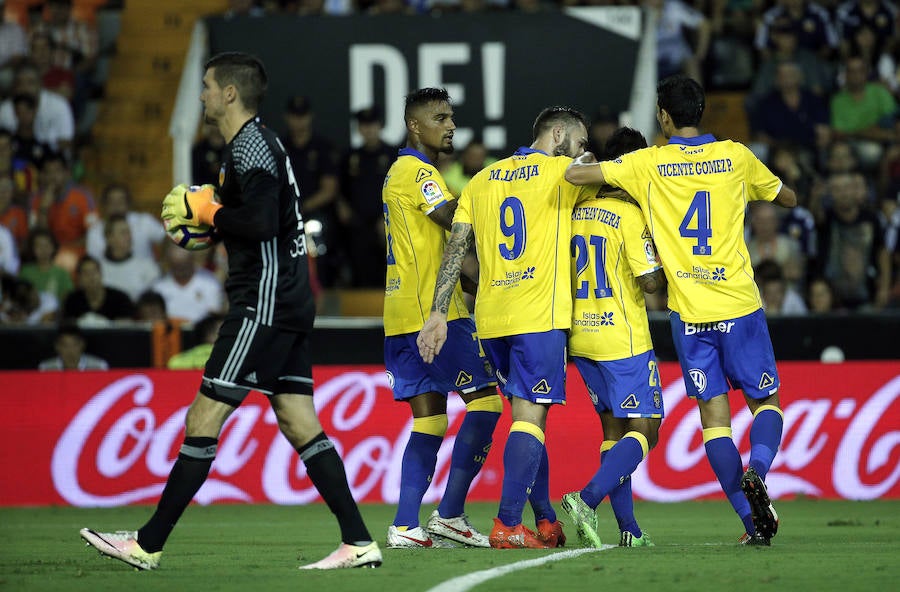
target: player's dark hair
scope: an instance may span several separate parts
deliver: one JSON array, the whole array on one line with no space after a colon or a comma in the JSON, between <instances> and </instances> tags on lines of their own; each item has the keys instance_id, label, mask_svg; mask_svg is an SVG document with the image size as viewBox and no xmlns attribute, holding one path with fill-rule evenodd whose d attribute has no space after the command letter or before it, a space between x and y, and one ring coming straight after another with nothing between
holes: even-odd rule
<instances>
[{"instance_id":1,"label":"player's dark hair","mask_svg":"<svg viewBox=\"0 0 900 592\"><path fill-rule=\"evenodd\" d=\"M590 125L584 114L570 107L556 106L546 108L540 112L533 124L533 141L535 141L543 134L554 126L561 124L565 125L567 128L580 123L587 129Z\"/></svg>"},{"instance_id":2,"label":"player's dark hair","mask_svg":"<svg viewBox=\"0 0 900 592\"><path fill-rule=\"evenodd\" d=\"M251 111L257 111L266 93L268 80L264 65L256 56L239 52L225 52L212 57L205 63L205 69L215 68L214 77L220 87L235 85L244 107Z\"/></svg>"},{"instance_id":3,"label":"player's dark hair","mask_svg":"<svg viewBox=\"0 0 900 592\"><path fill-rule=\"evenodd\" d=\"M705 108L705 101L704 90L698 82L686 76L679 74L666 78L658 83L657 90L657 103L659 108L666 111L672 119L675 128L698 127Z\"/></svg>"},{"instance_id":4,"label":"player's dark hair","mask_svg":"<svg viewBox=\"0 0 900 592\"><path fill-rule=\"evenodd\" d=\"M606 141L603 151L603 160L613 160L627 153L644 148L648 146L647 142L643 135L638 131L629 127L620 127L614 131Z\"/></svg>"},{"instance_id":5,"label":"player's dark hair","mask_svg":"<svg viewBox=\"0 0 900 592\"><path fill-rule=\"evenodd\" d=\"M446 89L442 88L425 87L417 90L407 95L405 99L405 103L404 120L408 120L411 114L411 111L419 107L434 102L444 102L450 103L452 102Z\"/></svg>"}]
</instances>

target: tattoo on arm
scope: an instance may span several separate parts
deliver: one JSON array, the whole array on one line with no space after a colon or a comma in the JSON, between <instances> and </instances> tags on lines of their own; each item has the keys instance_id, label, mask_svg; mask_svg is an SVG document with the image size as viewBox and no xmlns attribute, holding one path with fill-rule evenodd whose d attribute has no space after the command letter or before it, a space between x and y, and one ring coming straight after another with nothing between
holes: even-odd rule
<instances>
[{"instance_id":1,"label":"tattoo on arm","mask_svg":"<svg viewBox=\"0 0 900 592\"><path fill-rule=\"evenodd\" d=\"M473 241L472 225L461 223L453 223L449 241L445 248L441 265L439 270L436 284L432 310L444 314L448 312L449 306L455 286L459 278L464 259Z\"/></svg>"},{"instance_id":2,"label":"tattoo on arm","mask_svg":"<svg viewBox=\"0 0 900 592\"><path fill-rule=\"evenodd\" d=\"M656 271L637 277L637 281L643 291L647 293L654 293L667 284L663 269L656 270Z\"/></svg>"}]
</instances>

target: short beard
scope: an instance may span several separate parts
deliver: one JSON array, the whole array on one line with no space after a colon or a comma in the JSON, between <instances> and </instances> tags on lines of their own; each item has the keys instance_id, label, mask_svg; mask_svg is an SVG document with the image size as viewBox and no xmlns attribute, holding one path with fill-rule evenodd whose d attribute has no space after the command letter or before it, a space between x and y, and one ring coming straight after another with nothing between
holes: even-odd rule
<instances>
[{"instance_id":1,"label":"short beard","mask_svg":"<svg viewBox=\"0 0 900 592\"><path fill-rule=\"evenodd\" d=\"M439 153L446 154L453 154L455 150L455 148L452 143L448 146L444 147L443 146L439 149Z\"/></svg>"},{"instance_id":2,"label":"short beard","mask_svg":"<svg viewBox=\"0 0 900 592\"><path fill-rule=\"evenodd\" d=\"M570 153L569 149L571 145L571 133L567 131L563 139L561 144L555 147L553 151L553 156L560 156L573 157L574 155Z\"/></svg>"}]
</instances>

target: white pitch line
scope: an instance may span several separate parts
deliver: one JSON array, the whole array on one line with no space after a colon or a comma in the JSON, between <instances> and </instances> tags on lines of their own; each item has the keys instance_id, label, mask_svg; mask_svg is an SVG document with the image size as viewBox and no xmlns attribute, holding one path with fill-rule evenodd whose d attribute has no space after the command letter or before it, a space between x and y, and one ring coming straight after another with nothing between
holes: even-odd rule
<instances>
[{"instance_id":1,"label":"white pitch line","mask_svg":"<svg viewBox=\"0 0 900 592\"><path fill-rule=\"evenodd\" d=\"M597 552L616 547L612 545L603 545L601 549L589 548L577 549L555 553L534 559L520 561L514 563L462 575L446 581L426 591L427 592L465 592L484 582L512 572L542 565L546 563L572 558L586 553Z\"/></svg>"}]
</instances>

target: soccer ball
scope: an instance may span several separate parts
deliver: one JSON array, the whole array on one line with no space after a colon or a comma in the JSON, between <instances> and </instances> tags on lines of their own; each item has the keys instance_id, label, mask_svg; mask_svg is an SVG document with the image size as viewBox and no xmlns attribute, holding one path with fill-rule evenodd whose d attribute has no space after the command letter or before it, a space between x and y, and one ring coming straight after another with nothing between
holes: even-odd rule
<instances>
[{"instance_id":1,"label":"soccer ball","mask_svg":"<svg viewBox=\"0 0 900 592\"><path fill-rule=\"evenodd\" d=\"M207 249L214 245L216 234L215 228L209 225L200 225L196 226L186 225L181 225L170 227L170 221L165 221L166 230L170 239L180 247L190 251L198 251Z\"/></svg>"}]
</instances>

